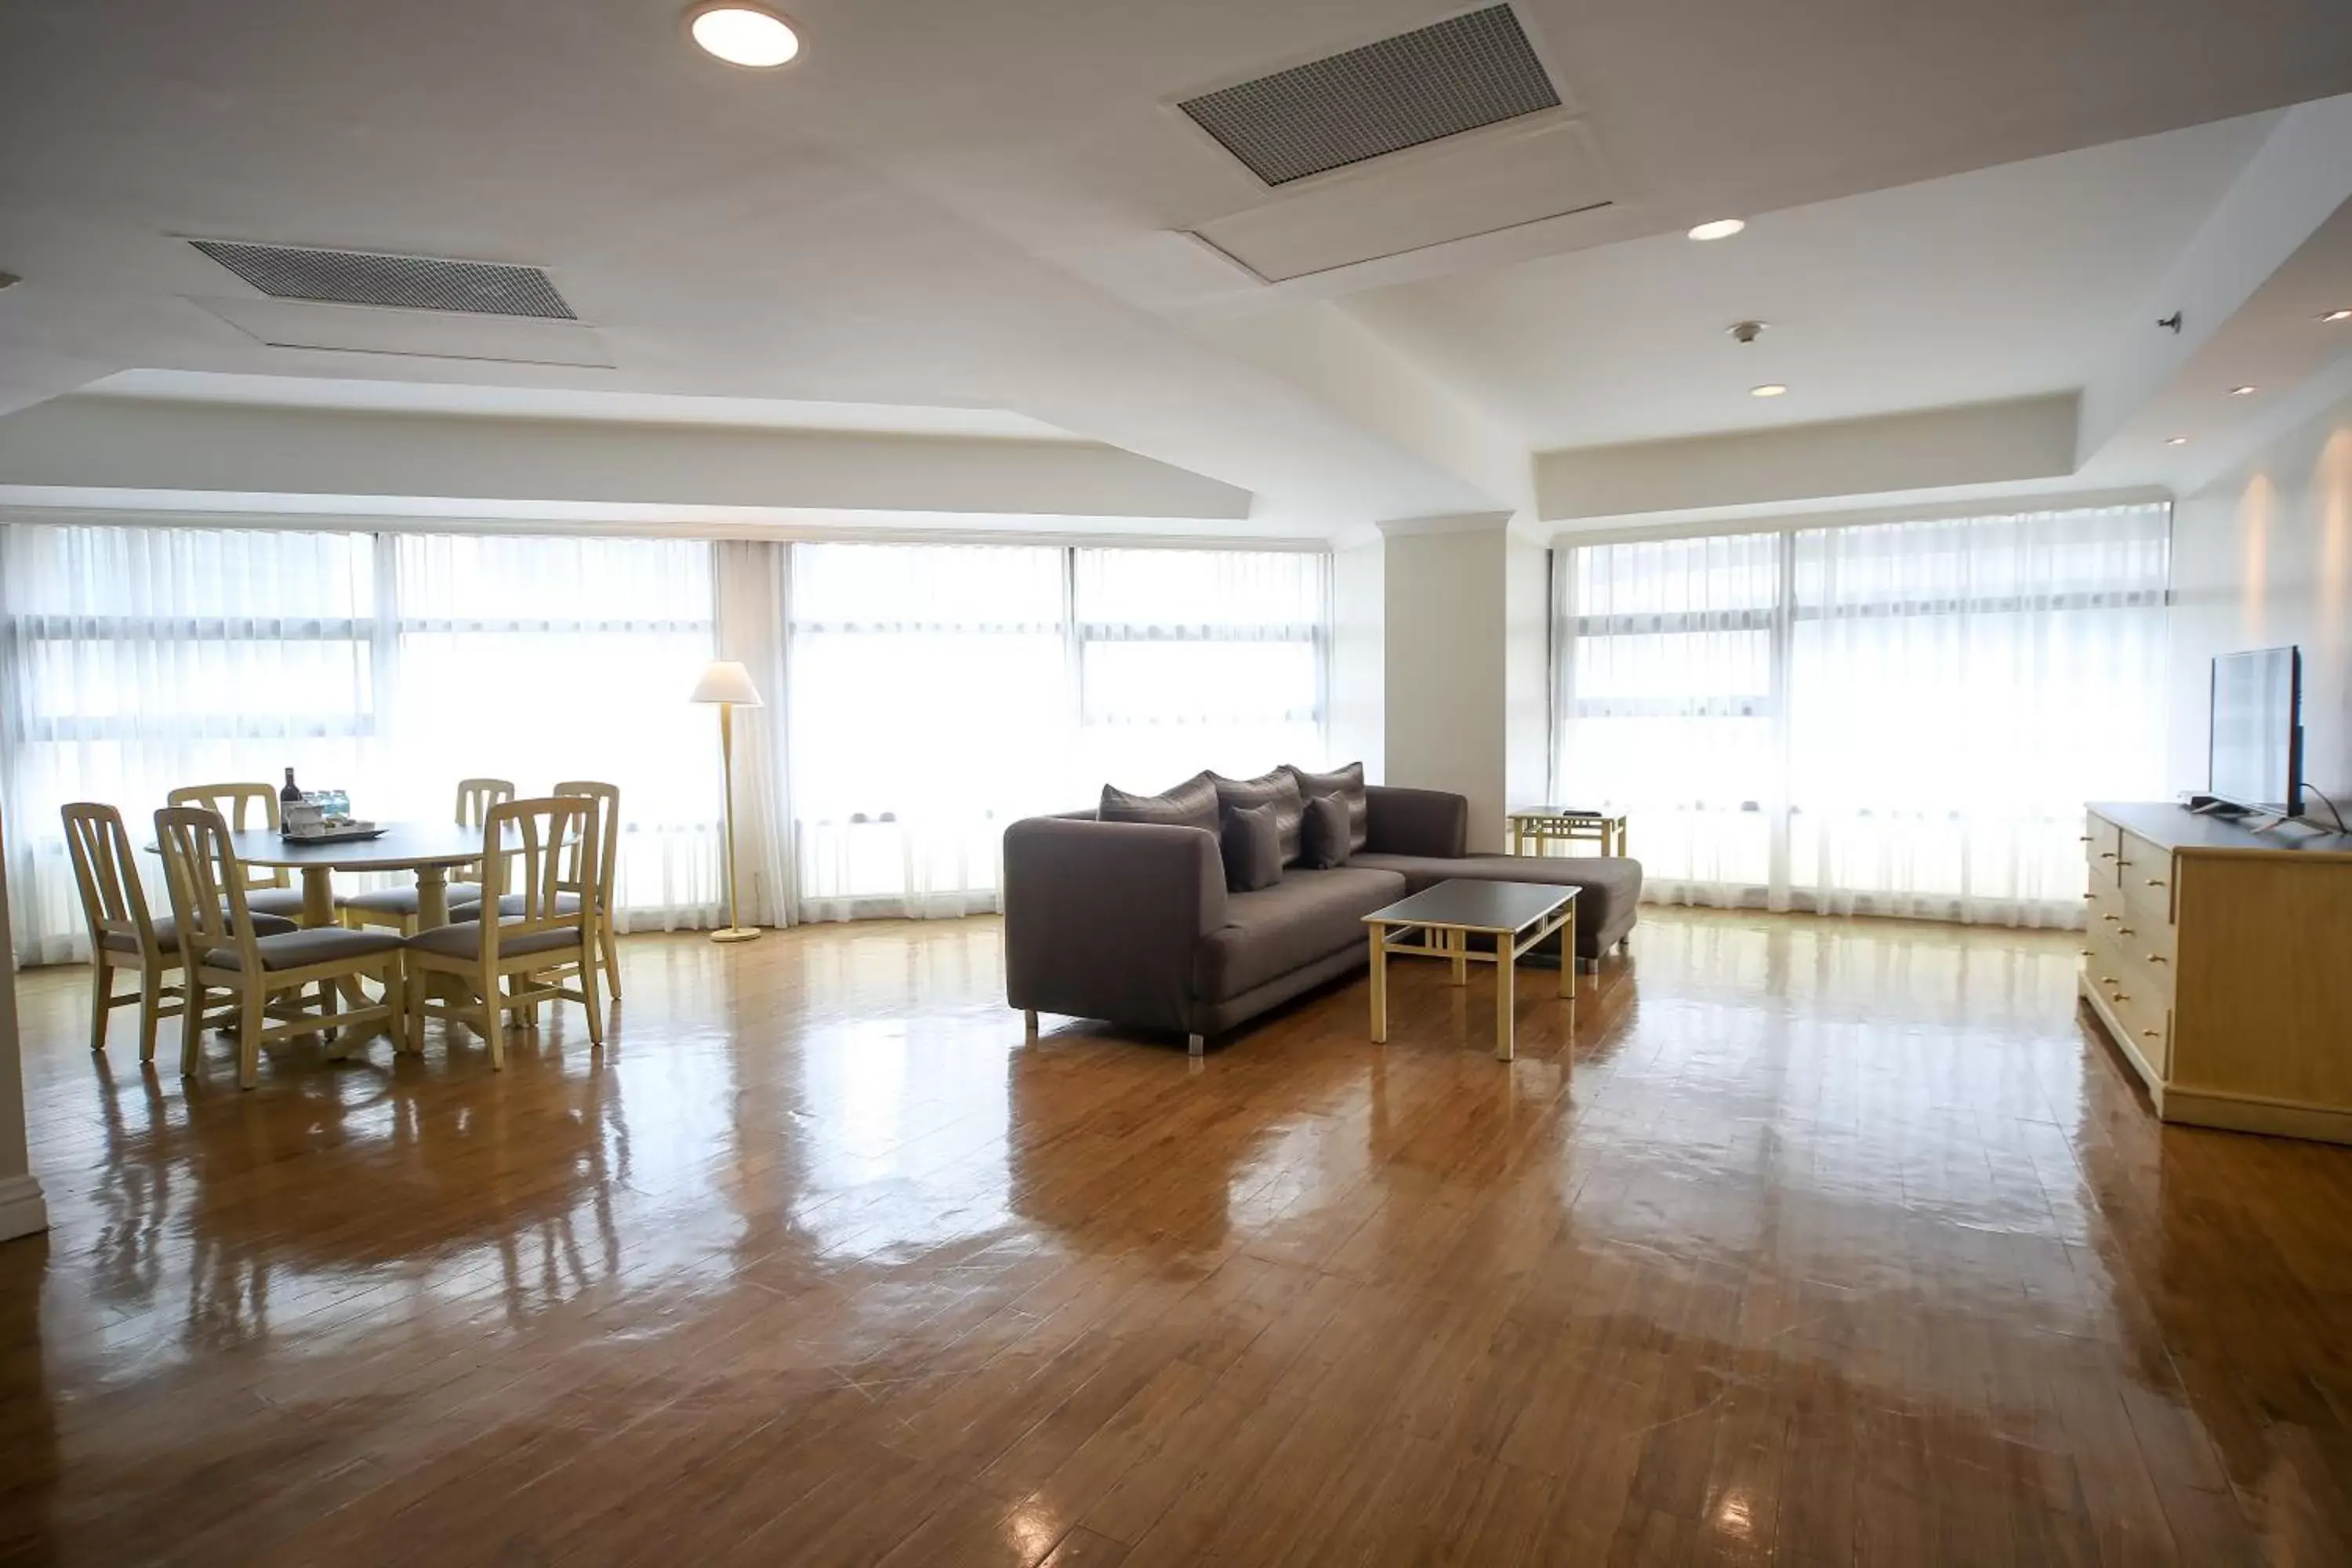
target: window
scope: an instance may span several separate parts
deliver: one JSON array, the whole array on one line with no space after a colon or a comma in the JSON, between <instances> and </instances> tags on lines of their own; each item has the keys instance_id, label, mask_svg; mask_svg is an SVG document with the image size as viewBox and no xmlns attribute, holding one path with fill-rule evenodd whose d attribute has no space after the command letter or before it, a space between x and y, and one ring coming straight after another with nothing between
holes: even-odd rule
<instances>
[{"instance_id":1,"label":"window","mask_svg":"<svg viewBox=\"0 0 2352 1568\"><path fill-rule=\"evenodd\" d=\"M0 795L9 809L13 911L20 952L37 963L77 955L83 925L57 814L70 800L114 802L136 837L170 789L192 783L277 779L289 765L309 787L347 787L362 814L429 820L446 817L458 776L508 776L528 792L570 777L600 777L621 786L625 820L616 895L625 921L705 924L719 902L717 758L706 715L683 700L713 647L709 547L702 542L333 533L289 531L28 525L0 527Z\"/></svg>"},{"instance_id":2,"label":"window","mask_svg":"<svg viewBox=\"0 0 2352 1568\"><path fill-rule=\"evenodd\" d=\"M2143 506L1600 544L1564 551L1559 587L1558 793L1632 810L1652 895L1665 900L2040 923L2079 919L2081 807L2091 798L2142 798L2161 790L2169 510Z\"/></svg>"},{"instance_id":3,"label":"window","mask_svg":"<svg viewBox=\"0 0 2352 1568\"><path fill-rule=\"evenodd\" d=\"M790 596L791 749L803 911L812 918L964 913L993 907L1003 826L1020 815L1091 805L1104 782L1155 791L1208 766L1237 773L1323 761L1328 567L1325 556L1296 552L823 543L793 546Z\"/></svg>"}]
</instances>

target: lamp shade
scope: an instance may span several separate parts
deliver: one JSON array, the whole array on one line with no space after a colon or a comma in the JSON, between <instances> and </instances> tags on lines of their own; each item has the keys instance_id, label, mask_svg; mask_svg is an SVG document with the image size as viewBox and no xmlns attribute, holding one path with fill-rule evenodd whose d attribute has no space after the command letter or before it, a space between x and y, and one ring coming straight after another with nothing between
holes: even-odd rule
<instances>
[{"instance_id":1,"label":"lamp shade","mask_svg":"<svg viewBox=\"0 0 2352 1568\"><path fill-rule=\"evenodd\" d=\"M744 665L740 661L713 661L704 672L689 698L695 703L727 704L752 707L763 706L762 700Z\"/></svg>"}]
</instances>

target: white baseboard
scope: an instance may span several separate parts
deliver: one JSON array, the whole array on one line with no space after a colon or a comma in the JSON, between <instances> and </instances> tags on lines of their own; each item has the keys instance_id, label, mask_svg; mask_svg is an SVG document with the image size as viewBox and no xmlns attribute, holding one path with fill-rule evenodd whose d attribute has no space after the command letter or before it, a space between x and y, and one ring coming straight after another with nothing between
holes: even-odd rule
<instances>
[{"instance_id":1,"label":"white baseboard","mask_svg":"<svg viewBox=\"0 0 2352 1568\"><path fill-rule=\"evenodd\" d=\"M27 1174L0 1179L0 1242L47 1230L49 1223L42 1190L34 1176Z\"/></svg>"}]
</instances>

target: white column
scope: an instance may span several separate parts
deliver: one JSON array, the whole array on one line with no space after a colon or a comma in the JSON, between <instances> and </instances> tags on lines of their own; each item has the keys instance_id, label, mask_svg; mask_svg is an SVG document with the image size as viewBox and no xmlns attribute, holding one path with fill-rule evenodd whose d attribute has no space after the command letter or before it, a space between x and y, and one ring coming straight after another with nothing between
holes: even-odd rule
<instances>
[{"instance_id":1,"label":"white column","mask_svg":"<svg viewBox=\"0 0 2352 1568\"><path fill-rule=\"evenodd\" d=\"M1384 522L1384 783L1443 790L1466 795L1470 811L1469 849L1490 853L1503 847L1507 776L1507 513Z\"/></svg>"},{"instance_id":2,"label":"white column","mask_svg":"<svg viewBox=\"0 0 2352 1568\"><path fill-rule=\"evenodd\" d=\"M41 1188L29 1171L16 990L16 969L7 897L5 828L0 828L0 963L5 963L7 984L0 988L0 1241L47 1229L48 1220Z\"/></svg>"}]
</instances>

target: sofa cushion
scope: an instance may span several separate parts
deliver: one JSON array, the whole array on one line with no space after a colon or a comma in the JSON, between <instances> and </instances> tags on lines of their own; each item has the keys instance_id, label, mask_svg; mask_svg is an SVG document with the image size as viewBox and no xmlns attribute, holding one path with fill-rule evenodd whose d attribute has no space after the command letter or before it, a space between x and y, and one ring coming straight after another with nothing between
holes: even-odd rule
<instances>
[{"instance_id":1,"label":"sofa cushion","mask_svg":"<svg viewBox=\"0 0 2352 1568\"><path fill-rule=\"evenodd\" d=\"M1292 766L1285 767L1297 782L1303 796L1308 802L1324 797L1336 797L1343 802L1347 814L1348 828L1347 847L1349 854L1365 848L1369 836L1370 812L1362 763L1359 762L1328 773L1312 773Z\"/></svg>"},{"instance_id":2,"label":"sofa cushion","mask_svg":"<svg viewBox=\"0 0 2352 1568\"><path fill-rule=\"evenodd\" d=\"M1226 925L1202 937L1195 952L1195 990L1202 1001L1221 1001L1352 945L1368 945L1362 917L1404 895L1404 879L1397 872L1350 866L1328 870L1293 869L1271 889L1228 896Z\"/></svg>"},{"instance_id":3,"label":"sofa cushion","mask_svg":"<svg viewBox=\"0 0 2352 1568\"><path fill-rule=\"evenodd\" d=\"M1353 858L1349 866L1375 867L1402 875L1412 893L1451 879L1485 879L1580 888L1577 914L1579 951L1589 958L1632 926L1643 879L1640 861L1622 857L1518 857L1498 854L1443 858L1369 853Z\"/></svg>"},{"instance_id":4,"label":"sofa cushion","mask_svg":"<svg viewBox=\"0 0 2352 1568\"><path fill-rule=\"evenodd\" d=\"M1310 868L1328 869L1346 864L1351 850L1349 808L1344 797L1331 794L1309 796L1305 803L1301 831L1301 864Z\"/></svg>"},{"instance_id":5,"label":"sofa cushion","mask_svg":"<svg viewBox=\"0 0 2352 1568\"><path fill-rule=\"evenodd\" d=\"M1297 862L1300 854L1300 825L1304 804L1297 778L1285 769L1278 768L1271 773L1246 780L1234 780L1211 773L1222 813L1268 804L1274 807L1280 833L1282 863L1286 866Z\"/></svg>"},{"instance_id":6,"label":"sofa cushion","mask_svg":"<svg viewBox=\"0 0 2352 1568\"><path fill-rule=\"evenodd\" d=\"M1221 848L1228 891L1244 892L1269 888L1281 880L1283 873L1278 825L1274 807L1270 803L1259 806L1235 809L1225 814L1221 831Z\"/></svg>"},{"instance_id":7,"label":"sofa cushion","mask_svg":"<svg viewBox=\"0 0 2352 1568\"><path fill-rule=\"evenodd\" d=\"M1213 835L1219 831L1221 799L1214 774L1205 771L1156 795L1136 795L1105 784L1099 806L1099 821L1143 823L1201 828Z\"/></svg>"}]
</instances>

